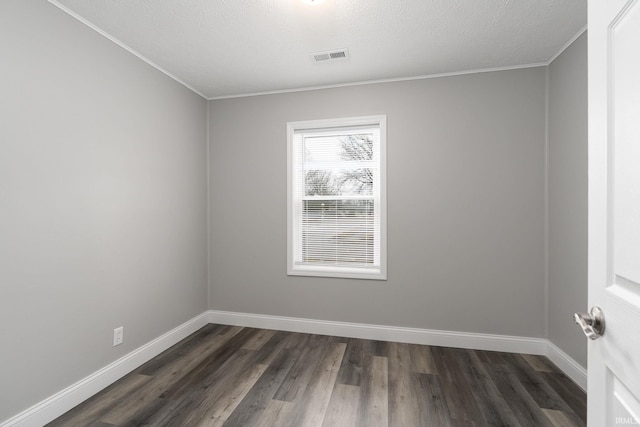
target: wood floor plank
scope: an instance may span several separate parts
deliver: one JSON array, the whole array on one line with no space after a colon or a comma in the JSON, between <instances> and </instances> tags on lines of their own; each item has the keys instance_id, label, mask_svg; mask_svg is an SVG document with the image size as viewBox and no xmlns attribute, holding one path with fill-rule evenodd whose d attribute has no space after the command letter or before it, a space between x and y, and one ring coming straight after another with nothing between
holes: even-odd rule
<instances>
[{"instance_id":1,"label":"wood floor plank","mask_svg":"<svg viewBox=\"0 0 640 427\"><path fill-rule=\"evenodd\" d=\"M255 427L281 427L290 425L289 420L294 404L295 403L271 399L268 403L260 418L256 422Z\"/></svg>"},{"instance_id":2,"label":"wood floor plank","mask_svg":"<svg viewBox=\"0 0 640 427\"><path fill-rule=\"evenodd\" d=\"M408 427L435 426L584 427L586 423L586 394L545 357L366 340L218 325L208 325L143 365L131 373L49 424L53 426L137 426L146 425L162 427L191 426L296 427L307 426Z\"/></svg>"},{"instance_id":3,"label":"wood floor plank","mask_svg":"<svg viewBox=\"0 0 640 427\"><path fill-rule=\"evenodd\" d=\"M567 413L563 411L560 411L548 409L543 409L543 411L552 423L554 427L580 427L584 425L582 421L573 413Z\"/></svg>"},{"instance_id":4,"label":"wood floor plank","mask_svg":"<svg viewBox=\"0 0 640 427\"><path fill-rule=\"evenodd\" d=\"M346 348L346 343L331 343L324 354L321 361L316 368L309 381L309 383L303 394L299 407L290 425L301 427L317 427L321 426L332 392L337 376Z\"/></svg>"},{"instance_id":5,"label":"wood floor plank","mask_svg":"<svg viewBox=\"0 0 640 427\"><path fill-rule=\"evenodd\" d=\"M447 402L456 402L456 405L449 405L449 412L452 425L477 426L482 426L489 425L474 396L474 390L465 375L464 368L460 361L460 354L466 350L441 347L433 347L432 352L435 364L436 364L441 388Z\"/></svg>"},{"instance_id":6,"label":"wood floor plank","mask_svg":"<svg viewBox=\"0 0 640 427\"><path fill-rule=\"evenodd\" d=\"M409 345L404 343L390 343L388 349L389 403L389 426L393 427L398 426L418 426L422 425L419 416L419 406L415 390L415 382L416 378L412 370L412 366L409 348Z\"/></svg>"},{"instance_id":7,"label":"wood floor plank","mask_svg":"<svg viewBox=\"0 0 640 427\"><path fill-rule=\"evenodd\" d=\"M362 367L363 355L363 340L357 339L348 339L346 350L338 375L338 384L354 385L356 386L360 385L360 375Z\"/></svg>"},{"instance_id":8,"label":"wood floor plank","mask_svg":"<svg viewBox=\"0 0 640 427\"><path fill-rule=\"evenodd\" d=\"M270 340L276 332L275 330L260 330L254 337L246 342L242 347L243 349L252 350L260 350L264 344Z\"/></svg>"},{"instance_id":9,"label":"wood floor plank","mask_svg":"<svg viewBox=\"0 0 640 427\"><path fill-rule=\"evenodd\" d=\"M360 399L358 416L357 421L357 426L387 427L389 423L389 397L388 374L388 358L374 355L365 355L363 362L363 366L360 389Z\"/></svg>"},{"instance_id":10,"label":"wood floor plank","mask_svg":"<svg viewBox=\"0 0 640 427\"><path fill-rule=\"evenodd\" d=\"M313 335L309 335L303 340L299 342L299 345L294 347L300 352L300 356L285 378L274 396L274 399L292 402L301 397L312 375L320 361L323 354L330 342L331 338L327 336Z\"/></svg>"},{"instance_id":11,"label":"wood floor plank","mask_svg":"<svg viewBox=\"0 0 640 427\"><path fill-rule=\"evenodd\" d=\"M254 351L240 349L223 362L219 369L211 370L208 375L204 375L188 389L184 389L186 394L179 397L175 394L175 399L180 401L179 405L174 408L172 412L165 417L157 424L170 426L177 425L194 425L206 417L206 412L220 400L233 390L237 383L246 380L251 371L256 354ZM138 422L147 421L138 416Z\"/></svg>"},{"instance_id":12,"label":"wood floor plank","mask_svg":"<svg viewBox=\"0 0 640 427\"><path fill-rule=\"evenodd\" d=\"M223 425L226 427L236 426L240 427L256 424L272 398L296 360L299 355L299 351L295 349L285 349L280 350L278 355L251 389L242 400L236 409L226 421Z\"/></svg>"},{"instance_id":13,"label":"wood floor plank","mask_svg":"<svg viewBox=\"0 0 640 427\"><path fill-rule=\"evenodd\" d=\"M137 427L143 425L155 426L165 424L165 420L173 416L182 402L180 400L157 398L152 401L146 406L137 411L134 415L123 423L117 425L121 427Z\"/></svg>"},{"instance_id":14,"label":"wood floor plank","mask_svg":"<svg viewBox=\"0 0 640 427\"><path fill-rule=\"evenodd\" d=\"M558 394L562 399L580 419L585 425L587 420L587 408L585 394L581 388L570 380L567 376L561 373L556 373L542 372L541 375L544 379Z\"/></svg>"},{"instance_id":15,"label":"wood floor plank","mask_svg":"<svg viewBox=\"0 0 640 427\"><path fill-rule=\"evenodd\" d=\"M126 393L126 398L116 397L111 398L112 403L107 412L103 410L101 415L96 417L106 423L120 425L125 423L144 407L157 405L156 398L174 381L181 377L181 373L188 371L191 365L198 363L199 359L198 355L205 355L200 357L206 357L207 351L212 351L222 345L226 339L218 337L214 334L206 334L206 339L200 339L203 335L196 333L196 340L188 339L183 343L190 348L190 352L175 352L175 346L165 352L171 356L164 359L169 363L154 369L155 375L143 375L145 379L139 387L125 388L119 392ZM125 378L123 384L128 384L128 379L133 375L141 375L134 373L140 371L149 372L146 368L134 372ZM90 405L94 409L101 405ZM174 373L173 377L168 373ZM83 425L80 421L78 425Z\"/></svg>"},{"instance_id":16,"label":"wood floor plank","mask_svg":"<svg viewBox=\"0 0 640 427\"><path fill-rule=\"evenodd\" d=\"M545 381L543 376L532 368L520 354L512 354L507 357L512 357L514 370L520 381L528 392L534 399L539 407L545 409L549 409L561 411L570 412L570 408L552 387Z\"/></svg>"},{"instance_id":17,"label":"wood floor plank","mask_svg":"<svg viewBox=\"0 0 640 427\"><path fill-rule=\"evenodd\" d=\"M143 392L141 393L132 393L133 398L129 398L120 400L119 403L103 416L100 421L116 425L120 425L125 424L139 412L148 412L149 407L153 407L159 393L149 394Z\"/></svg>"},{"instance_id":18,"label":"wood floor plank","mask_svg":"<svg viewBox=\"0 0 640 427\"><path fill-rule=\"evenodd\" d=\"M241 347L245 341L249 339L255 335L256 331L255 329L242 328L238 330L230 330L225 334L220 336L223 340L216 343L202 352L197 353L190 359L186 365L171 369L171 364L168 369L170 377L175 377L160 396L164 398L171 398L175 396L182 396L189 392L192 384L197 383L199 379L211 375L239 352L243 355Z\"/></svg>"},{"instance_id":19,"label":"wood floor plank","mask_svg":"<svg viewBox=\"0 0 640 427\"><path fill-rule=\"evenodd\" d=\"M376 356L384 357L388 357L388 342L383 341L371 340L364 340L364 349L365 353L370 354Z\"/></svg>"},{"instance_id":20,"label":"wood floor plank","mask_svg":"<svg viewBox=\"0 0 640 427\"><path fill-rule=\"evenodd\" d=\"M446 401L441 389L438 375L416 373L417 379L417 390L419 409L421 424L428 426L438 426L447 427L452 425L451 419Z\"/></svg>"},{"instance_id":21,"label":"wood floor plank","mask_svg":"<svg viewBox=\"0 0 640 427\"><path fill-rule=\"evenodd\" d=\"M409 344L409 350L410 356L412 363L412 371L416 373L427 374L437 374L437 370L431 352L430 347L423 345Z\"/></svg>"},{"instance_id":22,"label":"wood floor plank","mask_svg":"<svg viewBox=\"0 0 640 427\"><path fill-rule=\"evenodd\" d=\"M514 368L508 364L513 360L507 354L495 352L477 351L476 353L483 362L495 385L522 427L553 427L548 419L521 383L517 375L513 372Z\"/></svg>"},{"instance_id":23,"label":"wood floor plank","mask_svg":"<svg viewBox=\"0 0 640 427\"><path fill-rule=\"evenodd\" d=\"M336 383L331 396L322 424L323 427L333 427L337 426L346 427L356 427L357 418L358 414L360 397L360 386Z\"/></svg>"},{"instance_id":24,"label":"wood floor plank","mask_svg":"<svg viewBox=\"0 0 640 427\"><path fill-rule=\"evenodd\" d=\"M472 394L476 403L488 425L505 426L511 426L515 427L521 425L518 421L507 403L492 380L484 365L473 350L460 350L455 352L460 366L473 392Z\"/></svg>"},{"instance_id":25,"label":"wood floor plank","mask_svg":"<svg viewBox=\"0 0 640 427\"><path fill-rule=\"evenodd\" d=\"M166 363L156 368L154 360L153 376L143 375L145 379L140 387L132 389L123 389L128 394L126 399L117 397L111 398L112 404L107 408L103 408L99 417L101 421L109 424L122 425L132 418L145 407L158 404L155 400L168 386L172 380L181 378L182 374L206 357L211 352L223 345L228 339L232 338L233 333L221 338L211 331L216 328L204 328L186 339L182 344L189 348L189 351L177 350L175 346L166 351L158 358ZM137 372L150 372L148 363L140 368ZM99 409L100 404L92 406ZM242 328L235 328L236 333ZM80 420L78 425L83 425ZM173 375L168 375L169 371Z\"/></svg>"},{"instance_id":26,"label":"wood floor plank","mask_svg":"<svg viewBox=\"0 0 640 427\"><path fill-rule=\"evenodd\" d=\"M539 355L521 354L520 356L525 359L528 364L537 372L560 372L558 368L547 358Z\"/></svg>"},{"instance_id":27,"label":"wood floor plank","mask_svg":"<svg viewBox=\"0 0 640 427\"><path fill-rule=\"evenodd\" d=\"M219 335L225 329L219 325L215 325L209 324L202 328L147 362L133 372L145 375L155 375L158 370L172 363L178 359L187 356L189 353L202 351L197 349L216 339L216 335ZM235 329L239 331L240 327Z\"/></svg>"},{"instance_id":28,"label":"wood floor plank","mask_svg":"<svg viewBox=\"0 0 640 427\"><path fill-rule=\"evenodd\" d=\"M276 331L266 343L265 342L257 354L257 358L254 362L258 364L270 365L283 349L295 348L299 342L304 339L304 335L281 331Z\"/></svg>"},{"instance_id":29,"label":"wood floor plank","mask_svg":"<svg viewBox=\"0 0 640 427\"><path fill-rule=\"evenodd\" d=\"M267 365L254 365L246 374L236 378L233 384L225 394L211 404L206 406L206 409L202 413L202 420L195 425L202 427L221 427L253 387L268 367Z\"/></svg>"},{"instance_id":30,"label":"wood floor plank","mask_svg":"<svg viewBox=\"0 0 640 427\"><path fill-rule=\"evenodd\" d=\"M217 340L207 343L207 347L197 347L202 353L193 351L183 358L159 370L153 379L130 395L103 417L102 421L115 424L121 424L132 418L138 418L143 414L148 412L144 408L154 403L159 398L169 401L180 399L184 399L193 392L193 386L195 379L208 375L210 371L215 371L223 364L242 354L239 352L241 342L257 332L254 330L239 330L235 333L221 336Z\"/></svg>"},{"instance_id":31,"label":"wood floor plank","mask_svg":"<svg viewBox=\"0 0 640 427\"><path fill-rule=\"evenodd\" d=\"M219 334L224 335L230 330L237 328L238 328L238 326L228 325L217 325L215 326L219 326L222 328L219 332Z\"/></svg>"},{"instance_id":32,"label":"wood floor plank","mask_svg":"<svg viewBox=\"0 0 640 427\"><path fill-rule=\"evenodd\" d=\"M87 400L84 404L69 411L49 424L51 426L80 425L88 425L92 422L99 419L112 408L124 400L132 393L153 379L151 376L132 373L126 376L117 383L111 386Z\"/></svg>"}]
</instances>

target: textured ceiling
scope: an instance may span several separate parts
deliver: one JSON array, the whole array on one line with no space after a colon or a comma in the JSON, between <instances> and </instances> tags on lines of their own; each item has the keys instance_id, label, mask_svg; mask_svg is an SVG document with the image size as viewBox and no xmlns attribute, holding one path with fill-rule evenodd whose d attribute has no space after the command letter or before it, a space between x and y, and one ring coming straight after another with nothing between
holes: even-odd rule
<instances>
[{"instance_id":1,"label":"textured ceiling","mask_svg":"<svg viewBox=\"0 0 640 427\"><path fill-rule=\"evenodd\" d=\"M308 4L296 0L52 0L50 1L111 38L207 98L213 98L315 87L489 69L514 67L546 63L586 26L586 0L326 0L319 4ZM345 61L313 63L310 53L347 47L351 57Z\"/></svg>"}]
</instances>

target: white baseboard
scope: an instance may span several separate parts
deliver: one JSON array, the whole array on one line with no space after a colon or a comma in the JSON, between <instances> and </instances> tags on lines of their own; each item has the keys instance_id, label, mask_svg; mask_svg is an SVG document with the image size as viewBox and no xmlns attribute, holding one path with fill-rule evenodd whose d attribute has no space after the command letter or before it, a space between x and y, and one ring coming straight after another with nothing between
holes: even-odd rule
<instances>
[{"instance_id":1,"label":"white baseboard","mask_svg":"<svg viewBox=\"0 0 640 427\"><path fill-rule=\"evenodd\" d=\"M39 427L53 420L108 386L138 367L207 324L209 315L205 312L201 314L126 355L65 389L55 394L17 415L1 423L0 427Z\"/></svg>"},{"instance_id":2,"label":"white baseboard","mask_svg":"<svg viewBox=\"0 0 640 427\"><path fill-rule=\"evenodd\" d=\"M298 332L356 338L471 349L541 355L546 356L585 391L586 389L586 370L547 339L524 337L423 329L319 320L210 310L208 314L210 323Z\"/></svg>"},{"instance_id":3,"label":"white baseboard","mask_svg":"<svg viewBox=\"0 0 640 427\"><path fill-rule=\"evenodd\" d=\"M0 427L38 427L50 422L188 336L208 323L250 327L345 337L462 348L528 354L545 355L585 391L588 377L586 370L551 342L542 338L536 338L447 331L307 319L210 310L190 320L99 370L78 382L55 394L17 415L1 423Z\"/></svg>"},{"instance_id":4,"label":"white baseboard","mask_svg":"<svg viewBox=\"0 0 640 427\"><path fill-rule=\"evenodd\" d=\"M471 333L378 325L318 320L220 311L212 310L209 314L209 321L212 323L289 331L346 337L451 347L542 355L546 355L546 347L547 339L537 338Z\"/></svg>"},{"instance_id":5,"label":"white baseboard","mask_svg":"<svg viewBox=\"0 0 640 427\"><path fill-rule=\"evenodd\" d=\"M547 341L547 349L546 356L557 366L581 388L585 391L587 390L587 370L550 341Z\"/></svg>"}]
</instances>

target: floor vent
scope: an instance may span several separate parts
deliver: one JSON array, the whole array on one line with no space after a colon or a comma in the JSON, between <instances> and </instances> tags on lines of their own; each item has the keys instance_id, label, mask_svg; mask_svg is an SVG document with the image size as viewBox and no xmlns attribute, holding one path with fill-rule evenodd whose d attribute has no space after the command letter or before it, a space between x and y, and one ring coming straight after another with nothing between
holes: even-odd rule
<instances>
[{"instance_id":1,"label":"floor vent","mask_svg":"<svg viewBox=\"0 0 640 427\"><path fill-rule=\"evenodd\" d=\"M311 54L313 61L317 63L323 62L327 62L342 61L349 59L349 54L348 49L337 49L329 51L317 52Z\"/></svg>"}]
</instances>

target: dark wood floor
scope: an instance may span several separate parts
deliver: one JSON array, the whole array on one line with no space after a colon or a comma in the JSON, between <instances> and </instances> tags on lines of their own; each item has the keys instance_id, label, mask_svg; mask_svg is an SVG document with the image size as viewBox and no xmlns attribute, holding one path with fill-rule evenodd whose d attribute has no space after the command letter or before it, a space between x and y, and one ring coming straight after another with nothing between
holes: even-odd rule
<instances>
[{"instance_id":1,"label":"dark wood floor","mask_svg":"<svg viewBox=\"0 0 640 427\"><path fill-rule=\"evenodd\" d=\"M545 357L343 338L218 325L208 325L48 425L55 426L278 426L361 426L365 427L382 426L584 426L586 418L586 395Z\"/></svg>"}]
</instances>

